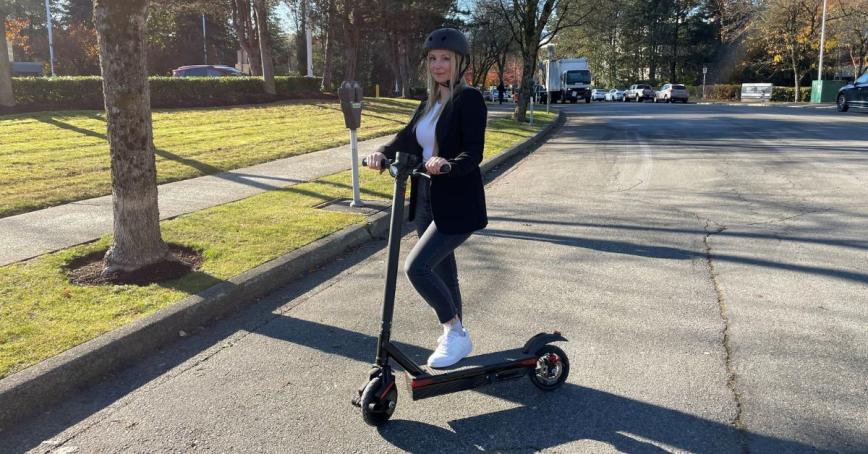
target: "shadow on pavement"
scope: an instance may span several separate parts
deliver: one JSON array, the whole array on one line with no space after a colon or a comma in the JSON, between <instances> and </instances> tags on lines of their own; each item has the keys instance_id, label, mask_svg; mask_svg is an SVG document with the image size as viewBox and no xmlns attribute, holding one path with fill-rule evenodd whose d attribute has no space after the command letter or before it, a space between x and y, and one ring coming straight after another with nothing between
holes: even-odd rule
<instances>
[{"instance_id":1,"label":"shadow on pavement","mask_svg":"<svg viewBox=\"0 0 868 454\"><path fill-rule=\"evenodd\" d=\"M752 443L774 452L820 453L827 452L798 442L751 433L741 433L732 426L656 405L569 383L553 393L540 392L527 379L480 388L476 392L520 404L516 408L450 421L454 433L425 423L396 419L378 430L382 437L397 447L411 452L474 451L536 451L580 440L594 440L607 443L624 452L668 452L656 445L692 452L743 452L743 436ZM331 326L281 315L257 333L365 363L372 361L377 341L377 337ZM398 342L400 349L417 362L423 362L431 350ZM427 405L425 400L411 404L403 387L399 391L399 409L395 416L400 418L400 405ZM357 377L350 377L361 385L368 368L360 365ZM359 411L349 404L351 396L347 396L347 411ZM582 372L574 369L574 377Z\"/></svg>"},{"instance_id":2,"label":"shadow on pavement","mask_svg":"<svg viewBox=\"0 0 868 454\"><path fill-rule=\"evenodd\" d=\"M476 234L482 236L545 242L566 246L571 246L611 253L624 254L652 258L684 260L693 259L705 259L707 254L703 251L693 251L668 247L643 245L624 241L602 240L572 236L566 236L494 229L486 229ZM849 281L864 283L868 283L868 274L852 271L785 263L749 257L717 253L711 253L714 260L757 266L818 275Z\"/></svg>"}]
</instances>

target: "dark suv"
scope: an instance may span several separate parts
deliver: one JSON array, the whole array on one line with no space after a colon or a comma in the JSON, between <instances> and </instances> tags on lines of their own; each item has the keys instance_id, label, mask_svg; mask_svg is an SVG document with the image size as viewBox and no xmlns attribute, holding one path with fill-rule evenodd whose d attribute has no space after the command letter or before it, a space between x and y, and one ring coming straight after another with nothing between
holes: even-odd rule
<instances>
[{"instance_id":1,"label":"dark suv","mask_svg":"<svg viewBox=\"0 0 868 454\"><path fill-rule=\"evenodd\" d=\"M850 107L868 109L868 70L863 75L856 79L854 82L843 87L839 90L837 100L837 109L841 112L846 112Z\"/></svg>"},{"instance_id":2,"label":"dark suv","mask_svg":"<svg viewBox=\"0 0 868 454\"><path fill-rule=\"evenodd\" d=\"M223 65L189 65L187 66L182 66L175 69L171 72L173 77L213 77L236 76L244 76L242 72L235 68Z\"/></svg>"}]
</instances>

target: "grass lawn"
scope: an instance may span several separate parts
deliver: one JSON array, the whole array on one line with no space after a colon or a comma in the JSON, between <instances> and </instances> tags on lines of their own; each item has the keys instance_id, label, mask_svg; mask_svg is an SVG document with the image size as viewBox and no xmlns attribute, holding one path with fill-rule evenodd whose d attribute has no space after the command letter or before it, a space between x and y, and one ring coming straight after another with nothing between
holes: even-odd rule
<instances>
[{"instance_id":1,"label":"grass lawn","mask_svg":"<svg viewBox=\"0 0 868 454\"><path fill-rule=\"evenodd\" d=\"M162 236L165 241L193 247L203 253L204 261L200 269L177 280L143 287L132 285L98 286L77 286L68 281L63 267L71 260L106 248L110 237L0 268L0 379L134 320L145 316L227 279L353 224L363 222L364 216L316 209L322 202L352 197L350 172L346 171L311 182L284 188L161 222ZM486 137L486 157L490 157L529 137L556 116L536 114L537 126L521 125L504 118L491 121ZM362 195L366 200L391 198L392 179L374 172L361 172Z\"/></svg>"},{"instance_id":2,"label":"grass lawn","mask_svg":"<svg viewBox=\"0 0 868 454\"><path fill-rule=\"evenodd\" d=\"M345 144L349 138L338 102L304 101L261 105L198 109L154 110L153 115L153 130L156 155L158 184L206 175ZM72 112L53 112L0 116L0 182L0 217L104 195L111 194L110 160L104 113L100 111L76 111ZM419 101L412 100L368 97L365 101L359 138L363 140L396 132L406 123Z\"/></svg>"}]
</instances>

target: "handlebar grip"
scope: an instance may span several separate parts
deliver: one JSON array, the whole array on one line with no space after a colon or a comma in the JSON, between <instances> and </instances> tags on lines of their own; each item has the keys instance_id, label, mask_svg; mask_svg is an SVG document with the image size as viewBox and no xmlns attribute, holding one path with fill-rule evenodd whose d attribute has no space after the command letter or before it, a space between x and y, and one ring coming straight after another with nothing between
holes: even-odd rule
<instances>
[{"instance_id":1,"label":"handlebar grip","mask_svg":"<svg viewBox=\"0 0 868 454\"><path fill-rule=\"evenodd\" d=\"M390 160L386 158L384 158L380 161L380 165L379 167L380 169L384 169L388 168L391 164ZM364 167L368 167L368 165L367 158L363 158L362 161L362 166Z\"/></svg>"}]
</instances>

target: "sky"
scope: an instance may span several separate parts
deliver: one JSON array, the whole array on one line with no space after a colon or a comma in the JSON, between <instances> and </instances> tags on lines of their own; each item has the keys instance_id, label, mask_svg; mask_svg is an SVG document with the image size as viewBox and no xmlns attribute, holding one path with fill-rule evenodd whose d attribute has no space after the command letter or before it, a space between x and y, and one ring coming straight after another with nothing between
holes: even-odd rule
<instances>
[{"instance_id":1,"label":"sky","mask_svg":"<svg viewBox=\"0 0 868 454\"><path fill-rule=\"evenodd\" d=\"M289 8L285 2L279 2L276 8L277 16L280 21L280 27L285 33L289 33L293 32L295 27L291 15ZM458 0L458 5L460 9L469 9L474 4L475 0Z\"/></svg>"}]
</instances>

